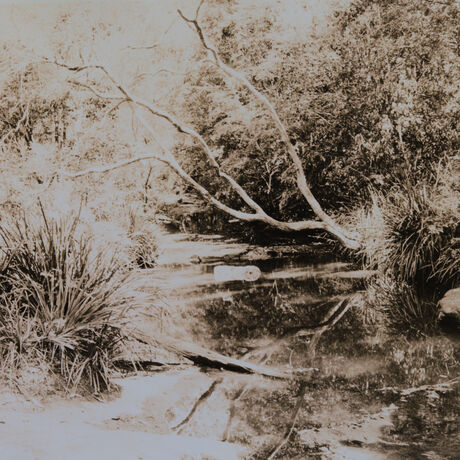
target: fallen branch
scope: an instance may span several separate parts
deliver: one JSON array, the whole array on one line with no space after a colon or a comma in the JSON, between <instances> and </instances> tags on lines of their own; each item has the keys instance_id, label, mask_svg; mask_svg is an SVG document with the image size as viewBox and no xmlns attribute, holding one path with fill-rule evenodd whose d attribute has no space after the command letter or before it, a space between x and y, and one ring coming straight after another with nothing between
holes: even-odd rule
<instances>
[{"instance_id":1,"label":"fallen branch","mask_svg":"<svg viewBox=\"0 0 460 460\"><path fill-rule=\"evenodd\" d=\"M378 390L381 392L391 392L397 394L401 396L407 396L419 392L432 392L430 391L444 393L450 391L452 391L452 387L460 383L460 377L458 377L449 381L437 384L431 385L423 385L419 387L415 387L404 389L400 389L392 387L385 387Z\"/></svg>"},{"instance_id":2,"label":"fallen branch","mask_svg":"<svg viewBox=\"0 0 460 460\"><path fill-rule=\"evenodd\" d=\"M353 447L358 447L363 448L361 447L374 448L396 448L413 446L419 444L415 443L410 444L406 442L391 442L379 439L373 442L366 442L362 440L356 439L349 439L345 440L340 440L341 444Z\"/></svg>"},{"instance_id":3,"label":"fallen branch","mask_svg":"<svg viewBox=\"0 0 460 460\"><path fill-rule=\"evenodd\" d=\"M137 328L130 330L129 335L135 339L143 343L155 346L174 353L192 362L196 365L211 368L239 373L250 374L256 374L268 377L283 379L287 379L303 377L311 369L302 369L294 371L283 371L270 367L251 363L240 359L232 358L194 344L169 338L162 336L153 336Z\"/></svg>"},{"instance_id":4,"label":"fallen branch","mask_svg":"<svg viewBox=\"0 0 460 460\"><path fill-rule=\"evenodd\" d=\"M195 188L206 200L231 216L244 221L250 222L259 221L283 231L297 231L318 229L327 231L339 239L345 246L356 249L359 245L345 234L321 208L309 189L305 182L305 193L314 212L319 217L321 221L313 221L285 222L276 220L265 212L262 207L249 196L242 186L237 183L232 177L222 171L211 149L203 138L196 130L184 125L171 114L147 101L136 97L115 78L104 65L98 64L78 65L72 66L55 60L53 63L74 72L93 69L102 71L106 77L121 94L119 103L128 102L136 106L135 115L153 137L164 153L162 160L170 166L178 175ZM158 141L158 137L152 127L145 119L137 108L145 109L153 115L165 120L180 133L190 136L201 146L211 164L219 176L227 181L231 187L254 213L239 211L227 206L215 198L202 186L194 180L182 169L171 151ZM196 20L190 21L195 25L202 35L202 31ZM293 153L297 155L293 146L289 144ZM112 96L101 95L101 97L112 99ZM95 95L99 92L93 88L91 90ZM209 46L203 36L203 43ZM85 84L79 84L83 87L90 88ZM304 174L300 163L300 167L304 179ZM46 58L45 62L52 62ZM215 59L219 59L217 53Z\"/></svg>"},{"instance_id":5,"label":"fallen branch","mask_svg":"<svg viewBox=\"0 0 460 460\"><path fill-rule=\"evenodd\" d=\"M162 343L163 348L167 350L175 353L191 361L197 365L239 373L252 374L257 374L269 377L285 379L293 378L293 374L288 372L284 372L277 369L266 366L257 365L246 361L228 357L219 353L206 349L194 344L176 341L175 342L169 341L169 343Z\"/></svg>"},{"instance_id":6,"label":"fallen branch","mask_svg":"<svg viewBox=\"0 0 460 460\"><path fill-rule=\"evenodd\" d=\"M187 24L191 24L195 30L204 48L209 52L215 65L227 75L234 78L246 87L261 104L267 108L271 115L286 147L296 171L296 177L298 188L316 215L320 220L326 224L327 230L343 243L347 247L351 249L359 249L360 245L355 236L351 236L347 231L342 228L324 211L319 203L314 196L307 182L301 161L294 146L291 142L289 136L274 107L267 97L258 91L249 81L245 76L223 62L214 46L210 44L206 38L202 28L198 21L199 12L204 0L201 0L199 5L195 13L195 17L191 19L185 16L180 9L177 10L179 15Z\"/></svg>"},{"instance_id":7,"label":"fallen branch","mask_svg":"<svg viewBox=\"0 0 460 460\"><path fill-rule=\"evenodd\" d=\"M320 221L309 221L287 222L278 221L267 214L246 192L232 177L221 171L219 166L210 148L201 135L191 128L184 126L171 114L145 101L131 95L110 73L104 66L96 64L92 65L72 66L63 63L55 62L55 64L76 72L89 69L98 69L102 71L124 96L119 103L130 102L147 110L152 114L167 121L179 132L193 137L202 147L211 163L215 168L220 177L226 179L233 189L255 213L250 213L237 210L226 205L210 194L208 190L196 181L182 169L172 152L159 142L158 137L153 129L138 110L134 111L135 115L163 150L165 156L156 156L156 159L165 163L184 180L188 183L208 201L224 212L240 220L250 222L260 221L283 231L297 231L317 229L322 230L327 230L327 224ZM119 165L93 168L76 173L60 172L69 177L76 177L95 172L105 172L138 161L135 156L132 161L120 162Z\"/></svg>"},{"instance_id":8,"label":"fallen branch","mask_svg":"<svg viewBox=\"0 0 460 460\"><path fill-rule=\"evenodd\" d=\"M177 366L183 364L178 362L174 363L150 360L140 360L122 359L118 359L113 362L113 365L117 368L126 371L137 371L140 367L141 371L148 367L168 368L170 366Z\"/></svg>"}]
</instances>

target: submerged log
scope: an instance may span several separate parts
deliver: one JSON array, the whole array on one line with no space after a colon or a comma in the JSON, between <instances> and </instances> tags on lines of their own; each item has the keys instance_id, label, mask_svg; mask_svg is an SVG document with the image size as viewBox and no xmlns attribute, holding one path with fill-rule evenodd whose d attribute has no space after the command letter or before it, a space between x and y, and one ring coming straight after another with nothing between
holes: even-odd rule
<instances>
[{"instance_id":1,"label":"submerged log","mask_svg":"<svg viewBox=\"0 0 460 460\"><path fill-rule=\"evenodd\" d=\"M130 331L130 336L143 343L156 346L165 350L173 353L192 362L196 365L211 368L239 373L252 374L256 374L268 377L283 379L298 378L306 377L314 369L302 369L286 371L281 370L271 367L260 365L243 360L229 357L195 344L163 336L157 335L155 337L137 328Z\"/></svg>"}]
</instances>

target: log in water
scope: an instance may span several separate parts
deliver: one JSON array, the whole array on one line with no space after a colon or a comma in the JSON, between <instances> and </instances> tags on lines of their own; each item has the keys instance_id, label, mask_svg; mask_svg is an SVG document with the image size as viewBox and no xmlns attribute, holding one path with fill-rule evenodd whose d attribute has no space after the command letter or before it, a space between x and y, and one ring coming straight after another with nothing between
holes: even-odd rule
<instances>
[{"instance_id":1,"label":"log in water","mask_svg":"<svg viewBox=\"0 0 460 460\"><path fill-rule=\"evenodd\" d=\"M259 279L261 275L261 271L258 267L253 265L243 266L237 266L222 265L214 267L214 277L217 282L238 281L255 281Z\"/></svg>"}]
</instances>

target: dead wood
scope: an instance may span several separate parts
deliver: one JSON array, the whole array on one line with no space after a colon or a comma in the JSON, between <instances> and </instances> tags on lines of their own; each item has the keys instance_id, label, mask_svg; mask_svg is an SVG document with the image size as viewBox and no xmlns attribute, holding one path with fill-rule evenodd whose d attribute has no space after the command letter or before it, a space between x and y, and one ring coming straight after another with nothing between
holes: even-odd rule
<instances>
[{"instance_id":1,"label":"dead wood","mask_svg":"<svg viewBox=\"0 0 460 460\"><path fill-rule=\"evenodd\" d=\"M204 2L202 0L196 10L194 19L186 17L179 8L178 13L183 20L194 28L203 47L208 51L213 63L227 76L235 79L249 90L260 104L268 110L278 130L296 171L297 187L317 217L324 223L326 230L338 239L344 246L355 250L359 249L360 245L356 235L352 235L344 229L339 226L323 209L311 191L306 178L301 160L297 153L296 149L291 142L286 129L273 105L264 94L257 90L255 86L241 73L237 71L223 62L217 50L207 39L203 30L198 20L199 12Z\"/></svg>"},{"instance_id":2,"label":"dead wood","mask_svg":"<svg viewBox=\"0 0 460 460\"><path fill-rule=\"evenodd\" d=\"M281 379L302 378L307 376L311 371L311 369L300 369L292 371L284 371L271 367L253 363L243 360L229 357L195 344L159 335L154 336L137 328L129 331L129 335L142 343L149 344L173 353L192 362L198 366L247 374L256 374L269 377Z\"/></svg>"},{"instance_id":3,"label":"dead wood","mask_svg":"<svg viewBox=\"0 0 460 460\"><path fill-rule=\"evenodd\" d=\"M460 384L460 377L442 383L430 385L424 385L417 387L413 387L404 389L400 389L393 387L385 387L378 390L381 392L389 392L400 395L401 397L408 396L414 393L421 392L429 392L444 393L452 390L452 386L453 387Z\"/></svg>"}]
</instances>

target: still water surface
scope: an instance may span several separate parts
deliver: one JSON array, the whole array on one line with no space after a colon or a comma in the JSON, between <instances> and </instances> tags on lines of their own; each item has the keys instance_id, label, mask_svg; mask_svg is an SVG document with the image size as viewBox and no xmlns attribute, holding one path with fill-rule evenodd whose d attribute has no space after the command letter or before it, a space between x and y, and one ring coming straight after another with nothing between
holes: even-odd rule
<instances>
[{"instance_id":1,"label":"still water surface","mask_svg":"<svg viewBox=\"0 0 460 460\"><path fill-rule=\"evenodd\" d=\"M442 338L427 339L423 342L389 341L376 330L363 328L363 311L351 308L336 326L318 337L314 349L309 336L277 344L272 342L297 326L310 327L321 323L334 305L364 288L363 273L355 271L346 263L325 254L315 257L258 248L216 236L185 235L163 233L161 240L162 251L156 268L148 271L149 279L159 290L170 319L175 325L172 334L234 357L245 358L281 369L312 368L302 408L298 414L290 443L277 454L278 458L460 458L460 432L459 385L453 385L446 391L435 388L428 392L417 391L402 399L397 389L452 381L456 376L442 362L459 352L458 347ZM280 382L254 377L249 378L231 375L219 380L194 416L202 423L189 422L180 427L183 433L198 436L210 412L220 412L221 423L214 423L215 433L209 427L201 434L249 446L255 458L267 458L289 426L299 387L299 382ZM255 265L262 274L256 281L217 281L214 272L215 266L234 266ZM267 344L269 348L258 354L256 349ZM449 356L443 354L445 347L451 347Z\"/></svg>"}]
</instances>

